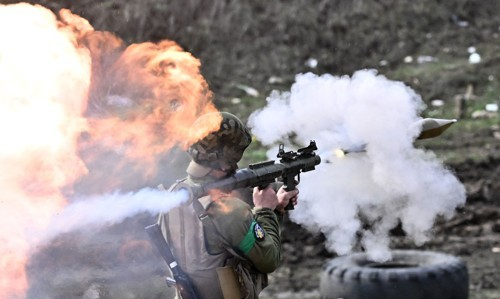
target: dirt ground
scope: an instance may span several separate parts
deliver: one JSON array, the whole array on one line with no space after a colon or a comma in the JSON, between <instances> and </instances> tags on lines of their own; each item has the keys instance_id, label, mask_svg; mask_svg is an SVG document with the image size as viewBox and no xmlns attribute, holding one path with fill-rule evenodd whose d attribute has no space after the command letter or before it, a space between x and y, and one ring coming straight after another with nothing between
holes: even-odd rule
<instances>
[{"instance_id":1,"label":"dirt ground","mask_svg":"<svg viewBox=\"0 0 500 299\"><path fill-rule=\"evenodd\" d=\"M175 40L201 60L204 74L217 96L216 103L221 108L230 107L245 116L252 107L234 107L228 99L241 96L241 90L234 87L241 83L248 84L266 94L272 86L270 78L284 79L282 84L287 90L295 74L310 70L303 62L312 56L321 60L317 72L346 74L365 67L380 68L382 72L407 68L404 58L435 53L443 64L438 71L426 69L422 75L410 73L410 83L426 101L433 99L453 100L453 95L462 94L468 82L475 83L477 94L483 95L492 78L498 78L498 30L500 22L495 13L499 4L494 1L314 1L316 6L309 5L310 1L296 1L295 7L286 1L265 2L270 6L261 5L264 1L178 1L163 11L158 1L66 1L35 0L27 2L42 4L56 11L63 7L87 18L96 29L111 31L130 43L167 38ZM118 225L88 234L78 233L62 236L33 255L28 266L29 283L27 299L111 299L150 299L171 298L172 290L166 287L161 278L167 267L149 243L142 229L156 219L148 215L142 215ZM500 138L492 141L486 151L497 154L478 162L468 161L451 166L467 188L468 196L466 205L458 210L453 219L436 223L434 238L419 249L439 251L461 257L468 265L471 299L500 299L500 149ZM270 276L270 286L261 294L263 299L319 298L319 278L322 266L336 255L326 251L321 233L312 233L287 220L283 232L283 265ZM473 45L484 54L484 63L477 69L465 64L468 47ZM391 248L405 249L418 248L397 231L393 232ZM468 152L470 144L482 146L488 142L462 142L455 140L445 145L446 149ZM219 4L213 9L204 9L196 3ZM138 27L138 19L148 21ZM381 60L388 64L384 69L380 65ZM5 4L19 1L0 1ZM383 12L387 18L379 17Z\"/></svg>"},{"instance_id":2,"label":"dirt ground","mask_svg":"<svg viewBox=\"0 0 500 299\"><path fill-rule=\"evenodd\" d=\"M455 216L449 221L439 220L435 227L434 238L429 242L420 247L416 247L401 234L395 231L393 235L391 249L416 249L437 251L457 256L464 260L467 265L469 276L469 299L500 299L500 180L500 160L493 160L488 162L476 163L466 163L455 167L456 174L464 183L468 191L468 199L466 205L458 210ZM270 276L270 286L262 293L262 298L319 298L319 278L324 264L335 256L325 250L323 243L325 238L320 234L311 234L292 222L287 222L284 232L284 263L277 271Z\"/></svg>"},{"instance_id":3,"label":"dirt ground","mask_svg":"<svg viewBox=\"0 0 500 299\"><path fill-rule=\"evenodd\" d=\"M152 246L143 228L155 222L156 218L150 215L138 215L123 222L100 230L93 229L63 235L35 253L30 260L28 271L30 285L26 299L158 299L173 298L173 289L166 287L163 278L167 273L167 266ZM466 187L467 203L458 209L451 220L438 219L434 227L434 237L421 247L417 247L404 236L404 232L396 227L392 231L390 248L395 249L410 249L431 250L457 256L466 262L469 275L469 299L500 299L500 156L500 140L490 133L476 136L483 139L489 135L488 139L478 143L471 137L464 143L457 139L449 139L445 151L464 149L472 156L488 156L480 161L469 159L448 166ZM325 250L325 238L321 233L309 231L285 218L282 234L283 240L283 263L269 278L270 284L262 293L261 299L320 299L319 280L323 266L336 255Z\"/></svg>"},{"instance_id":4,"label":"dirt ground","mask_svg":"<svg viewBox=\"0 0 500 299\"><path fill-rule=\"evenodd\" d=\"M62 236L32 256L28 269L30 282L27 299L65 299L72 298L81 299L156 299L173 298L173 288L166 288L163 278L166 274L167 266L150 243L144 231L144 227L154 222L155 218L148 215L141 215L100 231L81 232ZM392 249L410 249L431 250L457 256L466 262L469 275L470 299L500 299L500 180L500 159L491 159L486 161L461 163L452 167L458 178L465 184L468 194L467 204L457 210L453 218L446 221L441 219L436 223L433 238L421 247L417 247L405 237L403 232L397 228L392 231ZM262 292L261 299L319 299L319 278L322 271L322 266L336 256L325 249L323 234L309 232L297 224L285 219L283 230L283 264L269 277L270 285Z\"/></svg>"}]
</instances>

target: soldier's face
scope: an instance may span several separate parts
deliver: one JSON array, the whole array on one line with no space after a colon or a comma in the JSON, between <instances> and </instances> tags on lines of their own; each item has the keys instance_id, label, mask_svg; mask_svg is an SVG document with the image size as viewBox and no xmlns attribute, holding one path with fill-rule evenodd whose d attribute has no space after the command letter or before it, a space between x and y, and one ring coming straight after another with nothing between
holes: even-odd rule
<instances>
[{"instance_id":1,"label":"soldier's face","mask_svg":"<svg viewBox=\"0 0 500 299\"><path fill-rule=\"evenodd\" d=\"M224 163L221 163L218 168L213 168L209 174L209 175L217 179L226 177L231 175L234 174L237 168L237 165L228 165Z\"/></svg>"},{"instance_id":2,"label":"soldier's face","mask_svg":"<svg viewBox=\"0 0 500 299\"><path fill-rule=\"evenodd\" d=\"M228 171L219 169L213 169L209 174L210 176L215 178L218 179L223 178L229 175Z\"/></svg>"}]
</instances>

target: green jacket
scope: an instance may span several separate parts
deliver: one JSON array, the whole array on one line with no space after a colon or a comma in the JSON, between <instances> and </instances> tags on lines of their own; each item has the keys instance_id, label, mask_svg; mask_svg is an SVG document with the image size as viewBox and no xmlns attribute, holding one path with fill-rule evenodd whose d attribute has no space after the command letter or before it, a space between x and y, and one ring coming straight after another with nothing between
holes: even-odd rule
<instances>
[{"instance_id":1,"label":"green jacket","mask_svg":"<svg viewBox=\"0 0 500 299\"><path fill-rule=\"evenodd\" d=\"M230 194L216 193L198 199L194 199L188 204L175 208L165 215L160 215L159 223L163 233L172 248L179 265L190 277L204 299L224 299L221 286L228 282L221 282L217 272L221 267L229 267L233 268L240 283L241 297L251 299L258 298L258 294L267 284L267 278L265 274L273 271L278 267L281 257L280 221L278 215L270 209L252 209L240 192L234 192ZM187 178L186 183L194 183ZM171 189L175 191L175 185Z\"/></svg>"}]
</instances>

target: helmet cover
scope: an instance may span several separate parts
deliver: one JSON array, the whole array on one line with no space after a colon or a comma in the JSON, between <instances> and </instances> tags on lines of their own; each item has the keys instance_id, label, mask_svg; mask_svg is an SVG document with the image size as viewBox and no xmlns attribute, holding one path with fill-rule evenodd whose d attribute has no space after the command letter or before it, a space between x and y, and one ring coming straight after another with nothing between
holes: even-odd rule
<instances>
[{"instance_id":1,"label":"helmet cover","mask_svg":"<svg viewBox=\"0 0 500 299\"><path fill-rule=\"evenodd\" d=\"M200 135L200 132L206 131L208 127L212 126L211 132L203 134L204 135L188 147L188 152L195 163L212 168L217 168L222 169L224 165L236 168L236 164L240 161L245 150L251 142L251 134L241 120L234 115L226 112L207 113L196 120L191 129L192 135Z\"/></svg>"}]
</instances>

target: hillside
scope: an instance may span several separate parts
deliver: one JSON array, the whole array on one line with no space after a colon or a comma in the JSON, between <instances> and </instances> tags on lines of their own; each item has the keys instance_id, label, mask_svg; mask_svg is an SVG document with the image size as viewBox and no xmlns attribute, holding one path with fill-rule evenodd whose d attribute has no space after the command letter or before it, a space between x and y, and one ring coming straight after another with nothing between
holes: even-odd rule
<instances>
[{"instance_id":1,"label":"hillside","mask_svg":"<svg viewBox=\"0 0 500 299\"><path fill-rule=\"evenodd\" d=\"M434 0L413 1L409 0L296 0L288 1L186 0L180 1L132 0L26 1L44 6L56 13L64 7L86 19L97 30L111 32L128 44L172 40L200 60L202 74L214 95L213 101L218 109L231 112L246 120L252 112L266 104L266 99L273 90L288 91L299 73L331 74L335 76L349 76L361 69L374 69L391 80L400 81L414 89L427 105L421 116L440 118L455 118L459 121L438 138L421 142L418 146L434 151L464 184L467 190L467 202L450 221L440 220L436 225L436 238L421 248L450 252L467 261L470 275L470 299L500 299L500 222L500 117L497 110L500 99L500 1ZM147 215L140 215L98 232L91 237L73 233L62 236L33 255L28 266L30 285L28 298L83 298L87 299L130 298L160 298L167 292L159 275L165 272L165 265L151 250L143 233L143 227L155 219ZM284 265L270 277L273 285L264 292L265 298L317 298L317 277L323 263L336 255L326 251L323 237L287 220L284 230ZM266 148L256 140L241 164L264 160ZM402 248L414 248L396 230L392 246ZM470 62L471 54L479 55L480 61ZM20 2L1 0L2 5Z\"/></svg>"}]
</instances>

